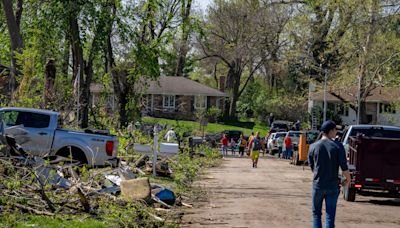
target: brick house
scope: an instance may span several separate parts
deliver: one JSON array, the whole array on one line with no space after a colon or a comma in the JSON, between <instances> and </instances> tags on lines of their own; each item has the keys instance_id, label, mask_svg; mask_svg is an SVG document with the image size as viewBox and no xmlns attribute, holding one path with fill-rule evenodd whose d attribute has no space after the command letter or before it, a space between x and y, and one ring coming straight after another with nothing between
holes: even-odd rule
<instances>
[{"instance_id":1,"label":"brick house","mask_svg":"<svg viewBox=\"0 0 400 228\"><path fill-rule=\"evenodd\" d=\"M141 108L142 114L155 117L160 117L173 119L194 120L196 117L196 111L208 109L214 107L223 110L224 102L228 95L221 91L202 84L184 77L166 76L161 76L158 80L142 82L142 84L147 86L139 86L138 90L142 90L143 97L141 103ZM101 93L104 93L103 85L98 84L91 84L92 99L92 103L96 105ZM113 94L110 91L107 96L107 110L115 110L115 99Z\"/></svg>"},{"instance_id":2,"label":"brick house","mask_svg":"<svg viewBox=\"0 0 400 228\"><path fill-rule=\"evenodd\" d=\"M227 94L218 90L204 85L192 80L182 77L162 76L156 81L152 81L148 82L147 90L144 91L143 106L143 112L151 116L178 119L194 120L196 111L215 107L221 109L223 108L225 98L227 97Z\"/></svg>"}]
</instances>

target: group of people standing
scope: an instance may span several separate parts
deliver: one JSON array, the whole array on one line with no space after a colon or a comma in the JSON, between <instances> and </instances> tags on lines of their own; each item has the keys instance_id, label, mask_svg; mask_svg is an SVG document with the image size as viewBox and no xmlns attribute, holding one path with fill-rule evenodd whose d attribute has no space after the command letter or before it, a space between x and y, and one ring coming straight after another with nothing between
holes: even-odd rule
<instances>
[{"instance_id":1,"label":"group of people standing","mask_svg":"<svg viewBox=\"0 0 400 228\"><path fill-rule=\"evenodd\" d=\"M257 168L257 167L260 151L263 147L262 146L263 142L260 136L259 132L255 133L257 134L252 133L246 141L245 135L241 135L241 136L237 144L236 143L233 138L232 140L231 138L231 143L229 145L229 140L226 134L223 134L221 141L222 147L222 152L223 156L226 156L228 152L228 148L231 147L232 151L232 153L234 156L236 144L238 147L240 156L243 157L246 150L247 148L247 155L249 155L250 156L252 160L252 164L253 168Z\"/></svg>"}]
</instances>

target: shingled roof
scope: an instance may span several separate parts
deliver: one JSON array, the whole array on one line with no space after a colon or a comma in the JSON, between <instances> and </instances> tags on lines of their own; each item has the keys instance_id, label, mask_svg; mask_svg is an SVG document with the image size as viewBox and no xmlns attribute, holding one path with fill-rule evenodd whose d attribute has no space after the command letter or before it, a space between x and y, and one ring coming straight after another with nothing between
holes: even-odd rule
<instances>
[{"instance_id":1,"label":"shingled roof","mask_svg":"<svg viewBox=\"0 0 400 228\"><path fill-rule=\"evenodd\" d=\"M366 99L367 102L400 102L400 88L377 87L377 88L371 91L369 95ZM341 101L337 97L332 94L338 95L346 101L349 102L354 102L357 100L358 90L357 86L348 86L350 87L334 88L329 88L327 92L327 101L336 102ZM310 92L310 99L318 101L324 101L324 95L323 91Z\"/></svg>"},{"instance_id":2,"label":"shingled roof","mask_svg":"<svg viewBox=\"0 0 400 228\"><path fill-rule=\"evenodd\" d=\"M168 76L162 76L156 81L147 81L148 86L146 91L144 91L145 94L149 94L172 95L178 95L199 96L208 96L225 97L229 96L225 93L220 91L184 77Z\"/></svg>"}]
</instances>

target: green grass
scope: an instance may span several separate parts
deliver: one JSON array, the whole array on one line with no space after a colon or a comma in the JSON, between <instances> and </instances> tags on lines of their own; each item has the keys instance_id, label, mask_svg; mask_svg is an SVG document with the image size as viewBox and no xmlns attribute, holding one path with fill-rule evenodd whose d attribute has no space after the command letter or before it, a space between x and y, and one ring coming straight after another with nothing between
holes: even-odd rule
<instances>
[{"instance_id":1,"label":"green grass","mask_svg":"<svg viewBox=\"0 0 400 228\"><path fill-rule=\"evenodd\" d=\"M11 227L78 227L82 228L97 227L107 227L107 224L104 222L89 218L74 216L61 215L52 217L46 216L33 215L11 214L0 216L0 224Z\"/></svg>"},{"instance_id":2,"label":"green grass","mask_svg":"<svg viewBox=\"0 0 400 228\"><path fill-rule=\"evenodd\" d=\"M221 132L225 130L238 130L242 131L245 135L250 135L252 131L253 132L260 132L260 136L265 136L268 132L268 127L257 124L255 124L252 128L250 127L240 127L232 125L226 124L208 123L208 124L205 129L205 132L210 133L217 133ZM172 126L182 128L193 131L199 130L200 129L200 125L199 123L194 121L174 120L162 118L145 117L142 119L144 123L152 123L167 124L168 126Z\"/></svg>"}]
</instances>

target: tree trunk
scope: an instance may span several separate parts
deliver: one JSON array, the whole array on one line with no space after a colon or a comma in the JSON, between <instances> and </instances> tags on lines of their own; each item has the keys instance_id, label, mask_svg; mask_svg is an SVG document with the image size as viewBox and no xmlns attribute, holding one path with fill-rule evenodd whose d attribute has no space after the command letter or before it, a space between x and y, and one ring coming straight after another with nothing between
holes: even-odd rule
<instances>
[{"instance_id":1,"label":"tree trunk","mask_svg":"<svg viewBox=\"0 0 400 228\"><path fill-rule=\"evenodd\" d=\"M188 42L190 31L190 16L191 10L192 0L187 0L187 4L182 6L182 36L180 40L179 48L175 72L175 76L183 76L183 72L186 62L186 58L188 50ZM185 2L184 0L183 3Z\"/></svg>"},{"instance_id":2,"label":"tree trunk","mask_svg":"<svg viewBox=\"0 0 400 228\"><path fill-rule=\"evenodd\" d=\"M126 108L128 101L128 93L126 85L126 79L128 75L127 70L121 70L115 69L115 61L113 55L113 49L111 40L113 20L109 20L110 23L107 28L106 53L107 53L106 57L108 66L107 67L111 74L113 86L114 93L118 100L119 117L119 121L120 127L128 127L128 117ZM112 6L111 13L113 19L115 14L116 9L115 4Z\"/></svg>"},{"instance_id":3,"label":"tree trunk","mask_svg":"<svg viewBox=\"0 0 400 228\"><path fill-rule=\"evenodd\" d=\"M240 76L236 71L236 75L234 81L234 85L232 89L232 92L230 105L229 116L233 118L237 117L236 116L237 104L237 102L239 98L239 94L240 80Z\"/></svg>"},{"instance_id":4,"label":"tree trunk","mask_svg":"<svg viewBox=\"0 0 400 228\"><path fill-rule=\"evenodd\" d=\"M236 112L237 106L236 104L239 98L239 90L240 84L241 70L237 62L232 62L229 69L227 77L227 81L226 88L227 91L230 96L230 99L225 102L225 106L224 115L225 117L234 118L236 117Z\"/></svg>"},{"instance_id":5,"label":"tree trunk","mask_svg":"<svg viewBox=\"0 0 400 228\"><path fill-rule=\"evenodd\" d=\"M126 127L128 124L128 118L126 110L127 105L128 101L128 92L126 86L126 79L128 74L127 70L121 70L113 69L111 72L113 82L114 92L118 100L119 118L120 127Z\"/></svg>"},{"instance_id":6,"label":"tree trunk","mask_svg":"<svg viewBox=\"0 0 400 228\"><path fill-rule=\"evenodd\" d=\"M365 101L361 101L360 104L360 123L358 124L368 124L368 119L366 111L366 103Z\"/></svg>"},{"instance_id":7,"label":"tree trunk","mask_svg":"<svg viewBox=\"0 0 400 228\"><path fill-rule=\"evenodd\" d=\"M21 52L23 47L22 35L21 37L19 25L22 13L22 5L23 1L19 0L17 4L17 18L14 14L12 3L12 0L2 0L4 13L8 29L11 43L11 65L9 85L11 97L17 86L16 83L16 77L18 74L17 64L15 54Z\"/></svg>"},{"instance_id":8,"label":"tree trunk","mask_svg":"<svg viewBox=\"0 0 400 228\"><path fill-rule=\"evenodd\" d=\"M80 126L82 128L86 128L88 127L89 119L89 111L91 103L90 100L90 86L93 76L93 62L89 61L85 69L86 80L82 83L81 89L82 87L82 92L81 101L82 99L81 106L81 118L82 118Z\"/></svg>"},{"instance_id":9,"label":"tree trunk","mask_svg":"<svg viewBox=\"0 0 400 228\"><path fill-rule=\"evenodd\" d=\"M82 103L85 97L84 96L83 89L85 81L84 78L84 70L85 72L84 64L84 60L82 47L80 38L79 33L79 27L77 19L78 8L75 3L71 6L68 20L69 26L69 37L72 49L73 57L73 80L75 80L75 77L79 77L79 88L76 88L76 91L79 91L77 96L79 96L79 103L77 108L79 109L79 117L78 121L80 126L84 126L88 124L83 122L82 114L84 113L82 110Z\"/></svg>"},{"instance_id":10,"label":"tree trunk","mask_svg":"<svg viewBox=\"0 0 400 228\"><path fill-rule=\"evenodd\" d=\"M68 37L66 37L64 43L63 59L61 73L63 77L68 78L68 72L70 56L70 43L68 39Z\"/></svg>"},{"instance_id":11,"label":"tree trunk","mask_svg":"<svg viewBox=\"0 0 400 228\"><path fill-rule=\"evenodd\" d=\"M56 68L54 59L49 59L45 67L45 82L44 101L44 108L52 109L53 104L54 100L53 101L54 95L54 85L56 77Z\"/></svg>"}]
</instances>

